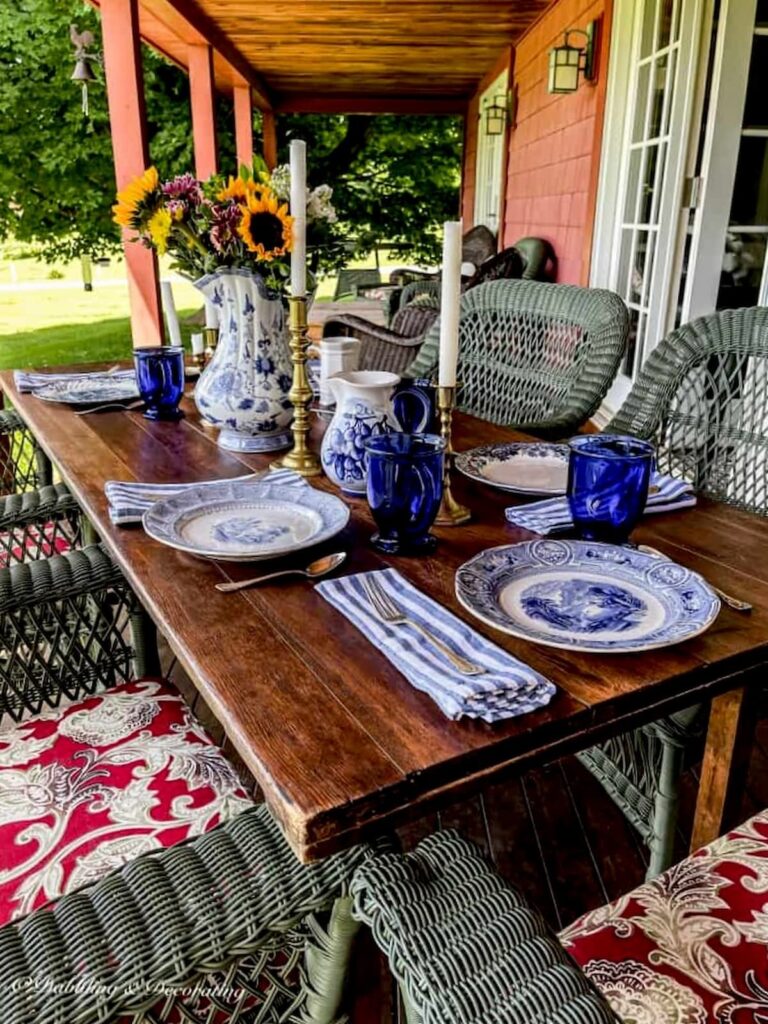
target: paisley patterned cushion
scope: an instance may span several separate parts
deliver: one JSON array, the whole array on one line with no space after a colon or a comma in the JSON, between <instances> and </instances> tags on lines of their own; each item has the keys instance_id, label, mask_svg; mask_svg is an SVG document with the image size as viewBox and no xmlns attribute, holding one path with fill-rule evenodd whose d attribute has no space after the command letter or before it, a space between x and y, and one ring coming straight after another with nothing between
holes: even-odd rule
<instances>
[{"instance_id":1,"label":"paisley patterned cushion","mask_svg":"<svg viewBox=\"0 0 768 1024\"><path fill-rule=\"evenodd\" d=\"M140 855L167 847L204 832L252 805L228 761L189 711L178 692L166 683L144 680L121 685L91 698L43 713L20 724L0 724L0 926L60 896L95 881Z\"/></svg>"},{"instance_id":2,"label":"paisley patterned cushion","mask_svg":"<svg viewBox=\"0 0 768 1024\"><path fill-rule=\"evenodd\" d=\"M768 810L612 904L585 915L559 936L566 947L606 996L622 1021L634 1024L756 1024L768 1018Z\"/></svg>"}]
</instances>

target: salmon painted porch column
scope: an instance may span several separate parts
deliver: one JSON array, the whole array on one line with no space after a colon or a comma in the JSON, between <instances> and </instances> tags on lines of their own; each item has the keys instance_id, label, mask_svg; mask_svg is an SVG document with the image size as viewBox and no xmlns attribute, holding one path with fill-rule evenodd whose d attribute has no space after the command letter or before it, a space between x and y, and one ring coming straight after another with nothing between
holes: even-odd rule
<instances>
[{"instance_id":1,"label":"salmon painted porch column","mask_svg":"<svg viewBox=\"0 0 768 1024\"><path fill-rule=\"evenodd\" d=\"M215 102L212 47L207 44L195 44L188 47L188 63L194 155L196 176L200 179L206 179L217 172L217 152L215 118Z\"/></svg>"},{"instance_id":2,"label":"salmon painted porch column","mask_svg":"<svg viewBox=\"0 0 768 1024\"><path fill-rule=\"evenodd\" d=\"M104 65L117 188L122 188L150 165L149 157L138 17L138 0L101 0L101 13ZM124 229L123 234L129 293L133 347L162 345L164 337L161 312L158 265L155 253L130 240L136 233Z\"/></svg>"},{"instance_id":3,"label":"salmon painted porch column","mask_svg":"<svg viewBox=\"0 0 768 1024\"><path fill-rule=\"evenodd\" d=\"M245 165L251 168L253 157L253 116L251 90L249 84L234 85L233 92L234 108L235 140L238 166Z\"/></svg>"},{"instance_id":4,"label":"salmon painted porch column","mask_svg":"<svg viewBox=\"0 0 768 1024\"><path fill-rule=\"evenodd\" d=\"M262 139L263 157L270 171L274 169L277 164L277 146L276 123L276 116L272 110L263 110L263 116Z\"/></svg>"}]
</instances>

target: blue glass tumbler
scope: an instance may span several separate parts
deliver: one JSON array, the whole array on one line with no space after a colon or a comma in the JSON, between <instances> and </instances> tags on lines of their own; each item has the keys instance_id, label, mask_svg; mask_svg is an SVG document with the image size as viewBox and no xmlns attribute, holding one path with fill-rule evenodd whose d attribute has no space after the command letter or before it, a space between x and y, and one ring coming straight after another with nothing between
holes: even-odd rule
<instances>
[{"instance_id":1,"label":"blue glass tumbler","mask_svg":"<svg viewBox=\"0 0 768 1024\"><path fill-rule=\"evenodd\" d=\"M571 439L567 493L571 513L577 535L584 539L619 544L625 542L642 515L646 504L655 452L653 446L647 442L629 436L609 435L584 435Z\"/></svg>"},{"instance_id":2,"label":"blue glass tumbler","mask_svg":"<svg viewBox=\"0 0 768 1024\"><path fill-rule=\"evenodd\" d=\"M374 547L387 554L423 554L433 551L437 539L429 533L442 499L444 453L445 443L441 437L433 434L411 434L395 432L369 438L364 444L368 458L367 497L378 531L370 540Z\"/></svg>"},{"instance_id":3,"label":"blue glass tumbler","mask_svg":"<svg viewBox=\"0 0 768 1024\"><path fill-rule=\"evenodd\" d=\"M146 418L154 420L178 420L184 415L178 407L184 392L185 369L184 364L184 348L179 346L161 346L157 347L137 349L134 353L134 358L139 392L146 405L144 414Z\"/></svg>"}]
</instances>

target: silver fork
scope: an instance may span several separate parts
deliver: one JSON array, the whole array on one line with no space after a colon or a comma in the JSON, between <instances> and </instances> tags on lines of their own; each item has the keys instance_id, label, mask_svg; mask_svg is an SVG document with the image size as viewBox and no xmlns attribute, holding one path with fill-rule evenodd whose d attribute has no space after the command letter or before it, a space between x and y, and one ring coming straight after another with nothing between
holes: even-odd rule
<instances>
[{"instance_id":1,"label":"silver fork","mask_svg":"<svg viewBox=\"0 0 768 1024\"><path fill-rule=\"evenodd\" d=\"M391 625L408 625L415 629L442 654L448 659L459 672L465 675L480 675L486 672L485 668L470 661L455 652L417 621L408 617L392 600L375 578L364 576L362 580L365 591L369 601L379 618Z\"/></svg>"},{"instance_id":2,"label":"silver fork","mask_svg":"<svg viewBox=\"0 0 768 1024\"><path fill-rule=\"evenodd\" d=\"M145 404L142 399L127 402L113 402L105 403L86 409L76 411L75 415L79 416L83 416L112 409L126 411L136 409Z\"/></svg>"}]
</instances>

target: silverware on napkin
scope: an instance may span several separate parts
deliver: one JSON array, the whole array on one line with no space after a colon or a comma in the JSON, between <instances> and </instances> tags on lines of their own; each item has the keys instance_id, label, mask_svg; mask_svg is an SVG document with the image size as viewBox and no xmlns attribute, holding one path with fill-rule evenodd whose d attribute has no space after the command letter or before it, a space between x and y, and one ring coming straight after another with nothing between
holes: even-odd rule
<instances>
[{"instance_id":1,"label":"silverware on napkin","mask_svg":"<svg viewBox=\"0 0 768 1024\"><path fill-rule=\"evenodd\" d=\"M708 585L721 600L730 608L740 612L747 613L751 611L753 606L751 604L731 595L717 587L704 577ZM637 550L644 553L661 557L669 560L669 556L657 549L651 546L643 544L638 544Z\"/></svg>"}]
</instances>

